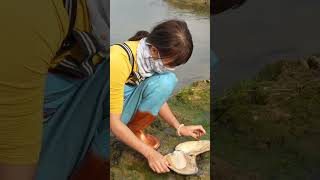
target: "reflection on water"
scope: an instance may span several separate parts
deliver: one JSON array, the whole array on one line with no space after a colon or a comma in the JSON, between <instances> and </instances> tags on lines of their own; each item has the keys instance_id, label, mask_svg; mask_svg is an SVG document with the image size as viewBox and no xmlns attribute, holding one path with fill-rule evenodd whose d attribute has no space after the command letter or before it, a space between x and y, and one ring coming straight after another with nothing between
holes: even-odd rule
<instances>
[{"instance_id":1,"label":"reflection on water","mask_svg":"<svg viewBox=\"0 0 320 180\"><path fill-rule=\"evenodd\" d=\"M216 85L214 88L214 94L218 95L222 93L233 85L241 80L251 78L266 64L285 58L296 58L309 55L320 52L320 25L319 21L320 13L320 0L267 0L248 0L245 4L238 9L228 11L218 15L213 18L213 49L219 58L219 62L214 77Z\"/></svg>"},{"instance_id":2,"label":"reflection on water","mask_svg":"<svg viewBox=\"0 0 320 180\"><path fill-rule=\"evenodd\" d=\"M184 9L176 8L175 6L169 5L165 0L137 0L133 1L121 0L111 0L111 43L112 44L124 41L140 30L146 30L151 31L152 27L158 23L167 19L178 18L186 21L193 37L194 45L194 49L192 57L186 64L179 67L175 71L179 80L178 87L188 84L196 80L209 79L210 73L210 23L209 16L200 15L196 13L193 13Z\"/></svg>"}]
</instances>

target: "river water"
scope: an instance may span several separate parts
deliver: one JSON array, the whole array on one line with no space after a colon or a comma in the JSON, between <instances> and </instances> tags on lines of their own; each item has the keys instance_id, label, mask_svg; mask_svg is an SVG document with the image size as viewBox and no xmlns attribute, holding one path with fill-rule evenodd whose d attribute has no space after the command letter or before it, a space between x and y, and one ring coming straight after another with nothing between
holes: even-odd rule
<instances>
[{"instance_id":1,"label":"river water","mask_svg":"<svg viewBox=\"0 0 320 180\"><path fill-rule=\"evenodd\" d=\"M175 70L179 80L178 83L178 89L196 80L210 79L210 19L209 15L200 15L187 10L181 10L180 8L174 7L163 0L111 0L110 3L111 10L110 14L111 34L110 32L111 40L110 38L111 44L122 42L126 40L138 31L141 30L146 30L150 32L153 26L162 21L174 18L185 20L193 37L194 49L192 57L186 64L179 67Z\"/></svg>"},{"instance_id":2,"label":"river water","mask_svg":"<svg viewBox=\"0 0 320 180\"><path fill-rule=\"evenodd\" d=\"M243 6L235 10L231 10L214 17L212 22L213 24L213 48L216 54L219 58L219 64L214 69L214 79L215 85L213 88L213 94L219 95L232 86L242 80L252 78L265 65L281 59L296 58L307 56L320 53L320 0L248 0Z\"/></svg>"}]
</instances>

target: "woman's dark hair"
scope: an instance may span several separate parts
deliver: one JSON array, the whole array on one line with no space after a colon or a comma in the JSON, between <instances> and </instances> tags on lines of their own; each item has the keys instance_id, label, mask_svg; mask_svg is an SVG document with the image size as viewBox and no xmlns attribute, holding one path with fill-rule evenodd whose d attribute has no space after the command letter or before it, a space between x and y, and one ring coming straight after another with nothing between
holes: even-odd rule
<instances>
[{"instance_id":1,"label":"woman's dark hair","mask_svg":"<svg viewBox=\"0 0 320 180\"><path fill-rule=\"evenodd\" d=\"M140 40L145 37L147 37L150 33L146 31L138 31L134 36L128 39L130 41L136 41Z\"/></svg>"},{"instance_id":2,"label":"woman's dark hair","mask_svg":"<svg viewBox=\"0 0 320 180\"><path fill-rule=\"evenodd\" d=\"M192 54L193 50L193 43L191 34L185 21L177 20L169 20L159 24L153 28L150 34L146 31L141 31L137 32L134 36L129 39L129 41L136 41L141 39L147 37L146 41L151 44L158 49L161 58L171 58L172 61L165 63L172 67L178 66L187 62L190 58Z\"/></svg>"}]
</instances>

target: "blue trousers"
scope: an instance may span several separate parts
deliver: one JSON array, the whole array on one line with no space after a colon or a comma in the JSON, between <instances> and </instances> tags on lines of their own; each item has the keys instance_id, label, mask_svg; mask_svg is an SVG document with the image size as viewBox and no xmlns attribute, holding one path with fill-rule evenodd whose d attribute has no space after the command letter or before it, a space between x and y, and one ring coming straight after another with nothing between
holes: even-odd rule
<instances>
[{"instance_id":1,"label":"blue trousers","mask_svg":"<svg viewBox=\"0 0 320 180\"><path fill-rule=\"evenodd\" d=\"M171 72L164 72L166 73L156 74L146 79L140 84L137 86L125 86L124 95L124 106L121 119L126 125L131 120L134 115L136 111L149 112L156 117L161 107L169 98L172 94L175 88L177 83L177 79L175 74Z\"/></svg>"},{"instance_id":2,"label":"blue trousers","mask_svg":"<svg viewBox=\"0 0 320 180\"><path fill-rule=\"evenodd\" d=\"M102 158L106 158L109 154L109 125L107 108L109 110L109 63L105 61L99 65L95 73L87 79L76 79L68 77L64 75L52 74L49 73L47 78L45 94L44 111L46 117L43 124L43 135L42 146L37 174L37 180L67 180L70 175L79 165L88 151L92 151Z\"/></svg>"}]
</instances>

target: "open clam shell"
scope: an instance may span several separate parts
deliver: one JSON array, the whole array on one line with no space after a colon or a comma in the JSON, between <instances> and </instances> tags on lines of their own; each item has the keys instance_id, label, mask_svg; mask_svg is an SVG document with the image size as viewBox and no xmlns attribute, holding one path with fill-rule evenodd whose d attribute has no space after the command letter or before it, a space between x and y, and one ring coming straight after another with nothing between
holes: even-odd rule
<instances>
[{"instance_id":1,"label":"open clam shell","mask_svg":"<svg viewBox=\"0 0 320 180\"><path fill-rule=\"evenodd\" d=\"M186 167L187 165L187 158L186 158L184 153L181 151L175 151L169 155L167 159L170 165L177 169L182 169Z\"/></svg>"},{"instance_id":2,"label":"open clam shell","mask_svg":"<svg viewBox=\"0 0 320 180\"><path fill-rule=\"evenodd\" d=\"M188 141L180 144L176 146L175 150L179 151L183 151L184 153L189 155L190 154L195 156L208 151L210 150L210 141L208 140L201 140L199 141Z\"/></svg>"},{"instance_id":3,"label":"open clam shell","mask_svg":"<svg viewBox=\"0 0 320 180\"><path fill-rule=\"evenodd\" d=\"M202 140L200 141L188 141L180 144L176 146L175 151L166 155L165 157L170 165L169 164L169 168L176 172L176 173L184 175L193 175L197 173L198 172L198 168L196 162L196 156L200 154L210 150L210 141L208 140Z\"/></svg>"},{"instance_id":4,"label":"open clam shell","mask_svg":"<svg viewBox=\"0 0 320 180\"><path fill-rule=\"evenodd\" d=\"M184 175L193 175L197 173L198 172L198 168L197 168L195 156L189 156L184 153L185 152L179 151L174 151L174 152L167 155L165 157L169 163L169 168L176 172L176 173Z\"/></svg>"}]
</instances>

